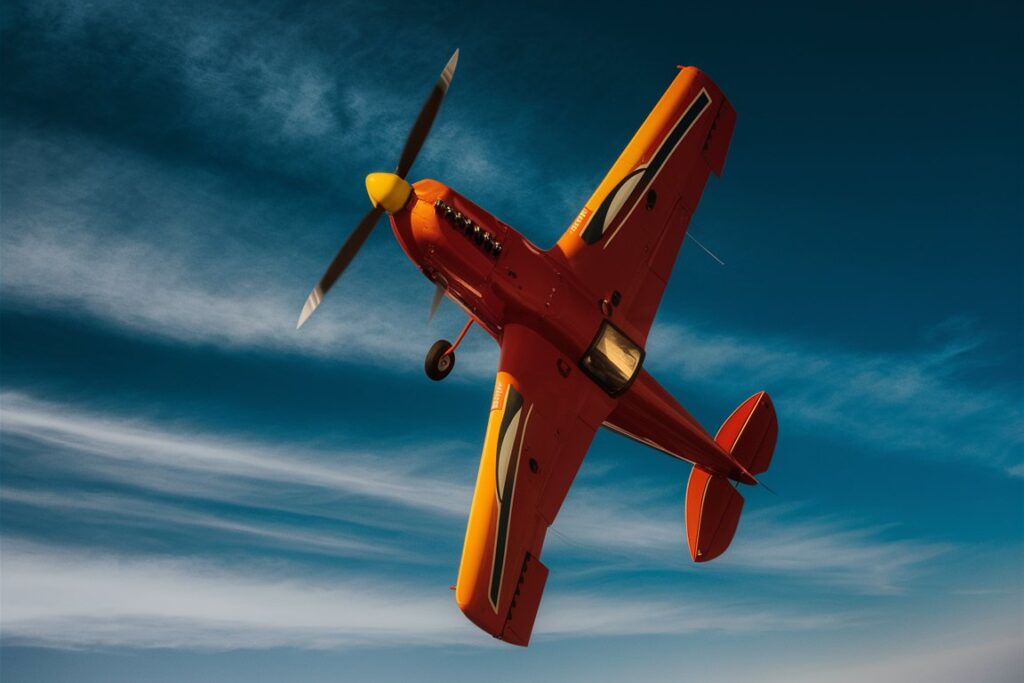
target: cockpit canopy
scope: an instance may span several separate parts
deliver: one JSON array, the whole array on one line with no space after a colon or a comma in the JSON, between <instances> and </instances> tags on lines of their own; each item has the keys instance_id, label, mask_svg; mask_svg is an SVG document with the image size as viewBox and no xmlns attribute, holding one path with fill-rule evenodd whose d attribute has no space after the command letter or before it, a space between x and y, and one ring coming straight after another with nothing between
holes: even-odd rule
<instances>
[{"instance_id":1,"label":"cockpit canopy","mask_svg":"<svg viewBox=\"0 0 1024 683\"><path fill-rule=\"evenodd\" d=\"M605 391L612 396L618 395L627 389L641 368L645 352L616 327L606 320L587 351L580 360L580 368Z\"/></svg>"}]
</instances>

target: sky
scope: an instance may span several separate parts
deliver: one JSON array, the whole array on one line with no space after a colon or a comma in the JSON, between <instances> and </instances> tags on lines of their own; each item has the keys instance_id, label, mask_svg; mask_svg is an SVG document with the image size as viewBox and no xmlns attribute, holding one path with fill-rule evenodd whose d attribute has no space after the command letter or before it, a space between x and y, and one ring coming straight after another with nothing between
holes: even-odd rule
<instances>
[{"instance_id":1,"label":"sky","mask_svg":"<svg viewBox=\"0 0 1024 683\"><path fill-rule=\"evenodd\" d=\"M1024 180L1023 35L1020 3L688 4L537 3L89 2L4 2L0 40L0 674L6 681L493 680L612 681L1015 681L1024 677ZM461 52L454 83L411 176L439 178L545 247L564 231L682 64L699 65L725 91L739 116L724 174L711 180L689 229L725 266L686 241L650 336L645 365L711 432L749 394L768 389L778 410L780 436L765 488L743 488L747 505L728 553L700 566L689 562L682 519L688 466L609 432L599 432L544 548L549 579L529 649L494 641L461 616L452 593L497 363L497 345L471 329L448 380L429 382L421 365L431 342L457 334L464 318L450 302L427 324L432 286L411 266L387 229L379 229L312 319L297 333L294 323L310 288L367 207L363 176L391 168L428 90L456 46Z\"/></svg>"}]
</instances>

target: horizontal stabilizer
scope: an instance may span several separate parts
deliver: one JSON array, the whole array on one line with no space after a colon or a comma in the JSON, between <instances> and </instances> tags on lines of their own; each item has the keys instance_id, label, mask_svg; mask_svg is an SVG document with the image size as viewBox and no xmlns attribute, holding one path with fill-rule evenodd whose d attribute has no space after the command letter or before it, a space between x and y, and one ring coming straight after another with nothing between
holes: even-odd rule
<instances>
[{"instance_id":1,"label":"horizontal stabilizer","mask_svg":"<svg viewBox=\"0 0 1024 683\"><path fill-rule=\"evenodd\" d=\"M743 497L726 477L713 475L699 466L694 466L687 485L685 510L685 522L691 559L696 562L705 562L721 555L728 547L735 533L743 506Z\"/></svg>"}]
</instances>

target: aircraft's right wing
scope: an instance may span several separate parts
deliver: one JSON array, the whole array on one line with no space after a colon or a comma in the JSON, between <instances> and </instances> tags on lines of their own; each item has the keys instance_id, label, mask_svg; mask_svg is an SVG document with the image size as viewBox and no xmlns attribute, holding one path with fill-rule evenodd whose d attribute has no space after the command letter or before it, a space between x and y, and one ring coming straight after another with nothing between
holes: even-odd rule
<instances>
[{"instance_id":1,"label":"aircraft's right wing","mask_svg":"<svg viewBox=\"0 0 1024 683\"><path fill-rule=\"evenodd\" d=\"M529 640L549 570L538 560L548 526L553 522L597 429L610 413L615 401L582 373L572 359L563 357L552 345L536 333L519 325L509 325L504 330L498 371L476 487L469 518L456 589L456 600L466 616L482 629L507 642L525 646Z\"/></svg>"},{"instance_id":2,"label":"aircraft's right wing","mask_svg":"<svg viewBox=\"0 0 1024 683\"><path fill-rule=\"evenodd\" d=\"M619 301L614 311L614 323L639 345L643 346L687 229L710 172L721 173L737 115L718 87L697 68L687 67L682 69L577 217L549 254L565 262L597 300Z\"/></svg>"}]
</instances>

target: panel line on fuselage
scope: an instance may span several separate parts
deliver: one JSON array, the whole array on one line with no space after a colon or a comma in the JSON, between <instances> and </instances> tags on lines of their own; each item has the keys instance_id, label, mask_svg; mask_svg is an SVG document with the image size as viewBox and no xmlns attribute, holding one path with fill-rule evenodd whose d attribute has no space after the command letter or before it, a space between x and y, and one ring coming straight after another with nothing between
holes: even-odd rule
<instances>
[{"instance_id":1,"label":"panel line on fuselage","mask_svg":"<svg viewBox=\"0 0 1024 683\"><path fill-rule=\"evenodd\" d=\"M696 465L696 462L676 453L672 452L650 440L638 436L608 422L604 422L602 426L610 430L648 447L666 454L676 459Z\"/></svg>"}]
</instances>

